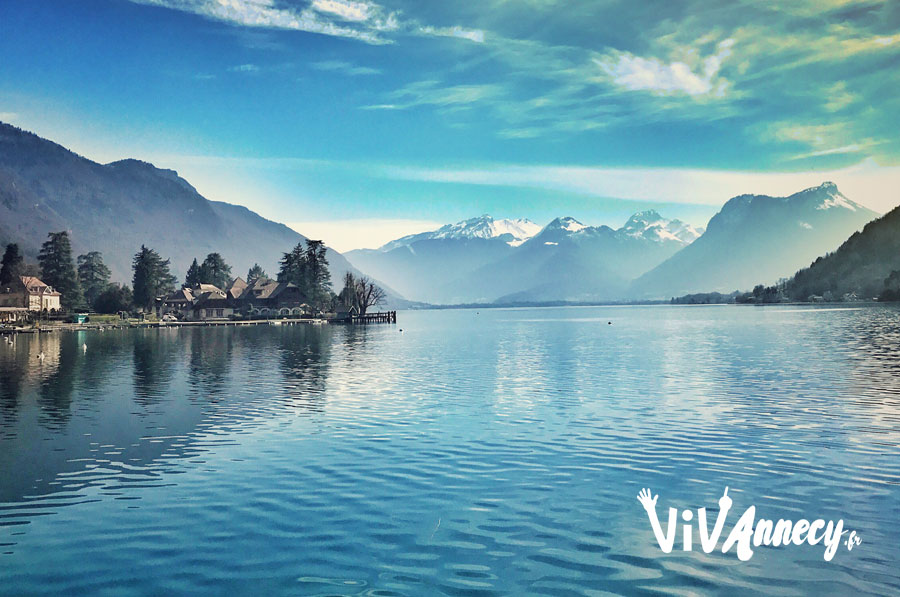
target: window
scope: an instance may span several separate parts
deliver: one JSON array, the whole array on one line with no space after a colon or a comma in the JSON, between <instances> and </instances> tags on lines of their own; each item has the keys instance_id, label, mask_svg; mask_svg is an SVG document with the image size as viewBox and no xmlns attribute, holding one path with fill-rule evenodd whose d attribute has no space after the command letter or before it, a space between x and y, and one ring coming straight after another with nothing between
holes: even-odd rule
<instances>
[{"instance_id":1,"label":"window","mask_svg":"<svg viewBox=\"0 0 900 597\"><path fill-rule=\"evenodd\" d=\"M213 311L213 309L206 309L205 312L206 317L212 317Z\"/></svg>"},{"instance_id":2,"label":"window","mask_svg":"<svg viewBox=\"0 0 900 597\"><path fill-rule=\"evenodd\" d=\"M216 317L220 317L218 318L224 317L224 310L222 309L217 309L216 312Z\"/></svg>"}]
</instances>

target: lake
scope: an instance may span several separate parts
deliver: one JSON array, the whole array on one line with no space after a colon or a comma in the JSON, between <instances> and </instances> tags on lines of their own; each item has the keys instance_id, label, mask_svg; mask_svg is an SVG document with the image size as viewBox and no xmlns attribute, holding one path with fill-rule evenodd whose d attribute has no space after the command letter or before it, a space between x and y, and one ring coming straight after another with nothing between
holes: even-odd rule
<instances>
[{"instance_id":1,"label":"lake","mask_svg":"<svg viewBox=\"0 0 900 597\"><path fill-rule=\"evenodd\" d=\"M398 325L143 329L19 335L13 347L0 340L0 594L135 595L183 594L396 595L672 595L900 595L900 309L886 305L855 308L701 306L654 306L400 312ZM822 545L758 547L748 562L730 552L681 551L681 522L673 552L662 553L636 495L644 486L659 494L658 512L664 525L667 507L716 509L726 485L734 503L725 534L751 504L765 518L842 520L863 542L825 562Z\"/></svg>"}]
</instances>

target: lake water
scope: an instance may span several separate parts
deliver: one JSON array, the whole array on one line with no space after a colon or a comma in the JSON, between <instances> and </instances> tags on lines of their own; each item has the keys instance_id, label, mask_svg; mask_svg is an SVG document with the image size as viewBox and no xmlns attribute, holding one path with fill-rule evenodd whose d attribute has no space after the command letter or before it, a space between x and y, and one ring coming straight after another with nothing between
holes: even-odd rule
<instances>
[{"instance_id":1,"label":"lake water","mask_svg":"<svg viewBox=\"0 0 900 597\"><path fill-rule=\"evenodd\" d=\"M884 306L857 309L711 306L400 312L398 325L167 329L20 335L13 348L0 341L0 594L497 595L651 594L900 595L900 309ZM659 515L665 525L667 507L713 509L725 486L735 503L724 533L751 504L765 518L842 520L863 539L852 552L843 547L826 563L822 546L759 547L746 563L730 552L681 551L681 529L672 554L661 553L636 494L644 486L659 494Z\"/></svg>"}]
</instances>

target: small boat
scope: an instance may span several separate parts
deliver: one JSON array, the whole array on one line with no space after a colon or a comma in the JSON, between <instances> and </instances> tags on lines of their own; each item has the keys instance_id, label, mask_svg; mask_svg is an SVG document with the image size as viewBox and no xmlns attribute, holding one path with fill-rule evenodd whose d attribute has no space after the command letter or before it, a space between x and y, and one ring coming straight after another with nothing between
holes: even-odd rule
<instances>
[{"instance_id":1,"label":"small boat","mask_svg":"<svg viewBox=\"0 0 900 597\"><path fill-rule=\"evenodd\" d=\"M282 325L282 322L277 320L270 320L269 323L269 325L273 325L278 326Z\"/></svg>"}]
</instances>

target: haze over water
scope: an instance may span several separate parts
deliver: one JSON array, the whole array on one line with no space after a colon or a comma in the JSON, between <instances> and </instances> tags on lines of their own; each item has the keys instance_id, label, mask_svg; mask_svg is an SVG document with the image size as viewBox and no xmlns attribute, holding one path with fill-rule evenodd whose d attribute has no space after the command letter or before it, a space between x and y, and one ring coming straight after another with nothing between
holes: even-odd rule
<instances>
[{"instance_id":1,"label":"haze over water","mask_svg":"<svg viewBox=\"0 0 900 597\"><path fill-rule=\"evenodd\" d=\"M898 532L900 509L900 311L895 307L832 308L712 306L421 311L400 313L400 325L160 329L20 335L14 347L0 344L0 594L152 594L172 593L333 595L665 594L900 595ZM667 507L714 509L725 485L735 503L725 533L749 505L765 518L842 520L863 539L860 546L825 563L821 546L758 548L750 561L740 562L734 553L681 552L661 553L636 494L644 486L659 494L660 517Z\"/></svg>"}]
</instances>

